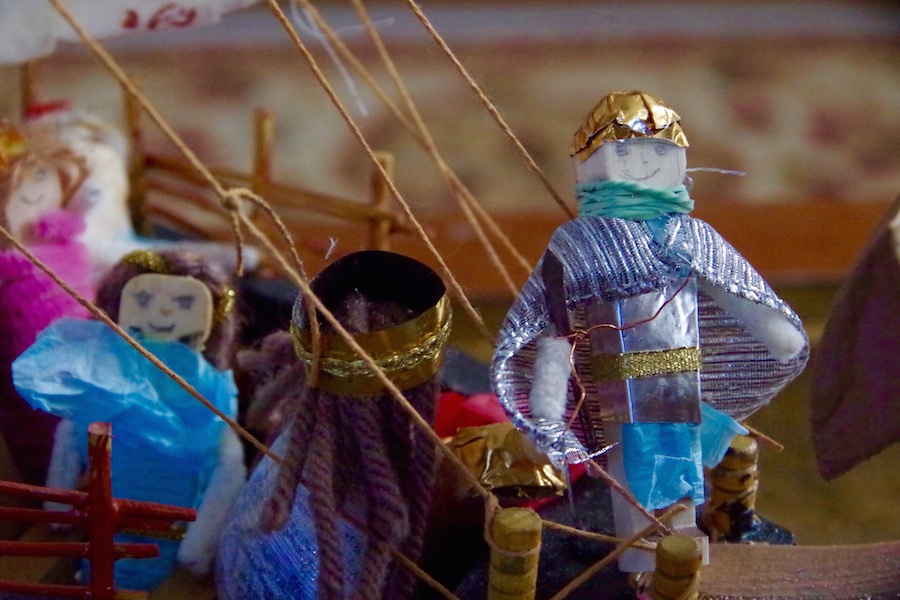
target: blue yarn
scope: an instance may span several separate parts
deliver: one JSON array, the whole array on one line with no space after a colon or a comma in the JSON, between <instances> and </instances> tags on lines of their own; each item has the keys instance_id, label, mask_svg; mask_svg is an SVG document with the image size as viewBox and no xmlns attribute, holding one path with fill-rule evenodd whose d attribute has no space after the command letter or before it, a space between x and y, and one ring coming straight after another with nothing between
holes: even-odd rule
<instances>
[{"instance_id":1,"label":"blue yarn","mask_svg":"<svg viewBox=\"0 0 900 600\"><path fill-rule=\"evenodd\" d=\"M579 205L579 217L614 217L633 220L648 220L670 213L690 213L695 205L684 184L668 188L652 188L636 182L624 181L601 180L581 183L575 186Z\"/></svg>"}]
</instances>

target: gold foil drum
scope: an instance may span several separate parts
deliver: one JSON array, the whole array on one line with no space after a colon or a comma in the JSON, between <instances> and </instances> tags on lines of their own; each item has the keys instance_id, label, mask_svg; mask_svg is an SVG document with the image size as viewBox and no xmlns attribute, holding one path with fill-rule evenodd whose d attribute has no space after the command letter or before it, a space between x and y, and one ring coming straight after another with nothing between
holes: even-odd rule
<instances>
[{"instance_id":1,"label":"gold foil drum","mask_svg":"<svg viewBox=\"0 0 900 600\"><path fill-rule=\"evenodd\" d=\"M375 362L389 380L402 390L410 389L427 381L437 374L451 326L451 310L442 281L430 268L408 257L383 251L364 251L349 255L331 264L311 284L312 290L332 313L354 310L355 299L380 307L378 313L391 313L396 324L368 323L358 330L350 331L354 339ZM319 359L314 366L312 335L308 325L308 308L301 295L295 304L291 330L297 355L311 369L317 369L316 387L339 396L368 397L384 394L385 384L342 337L330 330L326 321L319 314L319 322L322 327ZM344 322L354 322L354 318L342 318Z\"/></svg>"}]
</instances>

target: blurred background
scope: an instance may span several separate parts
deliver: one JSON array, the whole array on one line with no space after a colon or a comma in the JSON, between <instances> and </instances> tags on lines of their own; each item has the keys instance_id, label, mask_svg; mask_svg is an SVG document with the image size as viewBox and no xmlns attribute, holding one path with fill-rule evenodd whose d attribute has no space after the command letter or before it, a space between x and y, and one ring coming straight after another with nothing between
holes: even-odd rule
<instances>
[{"instance_id":1,"label":"blurred background","mask_svg":"<svg viewBox=\"0 0 900 600\"><path fill-rule=\"evenodd\" d=\"M661 98L679 113L689 141L688 166L742 170L746 176L694 173L695 215L707 220L761 271L804 319L813 344L813 362L834 295L870 232L900 190L900 12L894 2L739 2L735 0L700 0L693 2L425 2L423 10L570 206L572 178L569 150L572 135L600 97L612 91L638 89ZM108 41L107 46L205 163L247 171L252 164L252 110L264 106L277 116L273 180L363 202L369 199L372 165L289 38L264 6L228 15L218 26L194 30L137 35ZM529 261L539 258L553 229L567 219L403 1L370 3L372 16L446 159ZM808 422L810 371L750 422L788 447L782 454L763 452L760 506L763 513L794 531L803 545L900 539L900 525L893 504L900 493L900 450L896 446L834 482L823 482L816 471ZM484 315L496 329L512 299L475 245L475 238L430 160L355 74L346 77L303 12L284 4L343 102L373 147L395 154L397 184ZM67 44L34 66L37 94L48 100L68 98L75 107L120 123L124 107L118 85L83 47ZM361 248L363 236L351 226L313 215L296 231L315 273L332 238L340 255ZM393 88L353 10L342 1L315 4L386 90ZM0 115L16 120L20 109L19 69L0 67ZM491 349L458 317L455 342L476 357L487 360ZM400 236L394 247L432 262L417 241ZM144 131L147 147L172 152L148 120ZM512 269L513 278L520 285L527 273Z\"/></svg>"}]
</instances>

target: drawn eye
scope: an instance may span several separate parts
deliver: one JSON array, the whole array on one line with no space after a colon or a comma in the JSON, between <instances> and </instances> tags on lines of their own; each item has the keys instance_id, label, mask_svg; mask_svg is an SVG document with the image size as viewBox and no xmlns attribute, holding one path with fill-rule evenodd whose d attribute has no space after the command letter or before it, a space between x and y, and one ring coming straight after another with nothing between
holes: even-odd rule
<instances>
[{"instance_id":1,"label":"drawn eye","mask_svg":"<svg viewBox=\"0 0 900 600\"><path fill-rule=\"evenodd\" d=\"M140 291L134 294L134 298L137 304L140 308L144 309L148 308L154 295L146 291Z\"/></svg>"},{"instance_id":2,"label":"drawn eye","mask_svg":"<svg viewBox=\"0 0 900 600\"><path fill-rule=\"evenodd\" d=\"M177 304L180 309L187 310L191 309L195 301L195 297L191 295L180 295L173 298L173 301Z\"/></svg>"},{"instance_id":3,"label":"drawn eye","mask_svg":"<svg viewBox=\"0 0 900 600\"><path fill-rule=\"evenodd\" d=\"M658 155L662 156L667 154L668 152L668 146L665 144L655 144L655 150L657 154Z\"/></svg>"},{"instance_id":4,"label":"drawn eye","mask_svg":"<svg viewBox=\"0 0 900 600\"><path fill-rule=\"evenodd\" d=\"M617 156L623 157L628 155L630 151L626 143L615 143L615 152Z\"/></svg>"}]
</instances>

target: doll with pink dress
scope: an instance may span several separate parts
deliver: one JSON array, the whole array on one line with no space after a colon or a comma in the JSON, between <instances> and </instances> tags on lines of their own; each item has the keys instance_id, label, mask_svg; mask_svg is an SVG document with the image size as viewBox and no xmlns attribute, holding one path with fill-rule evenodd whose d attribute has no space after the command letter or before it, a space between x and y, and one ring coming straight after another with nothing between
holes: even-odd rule
<instances>
[{"instance_id":1,"label":"doll with pink dress","mask_svg":"<svg viewBox=\"0 0 900 600\"><path fill-rule=\"evenodd\" d=\"M92 299L91 267L86 248L78 239L85 226L82 216L68 209L70 200L86 176L84 161L67 146L46 137L24 138L18 131L0 124L0 225L82 295ZM4 237L0 235L0 429L23 479L30 483L44 484L57 418L29 407L16 393L11 380L10 365L17 356L34 342L36 335L52 322L64 316L87 317L87 311Z\"/></svg>"}]
</instances>

